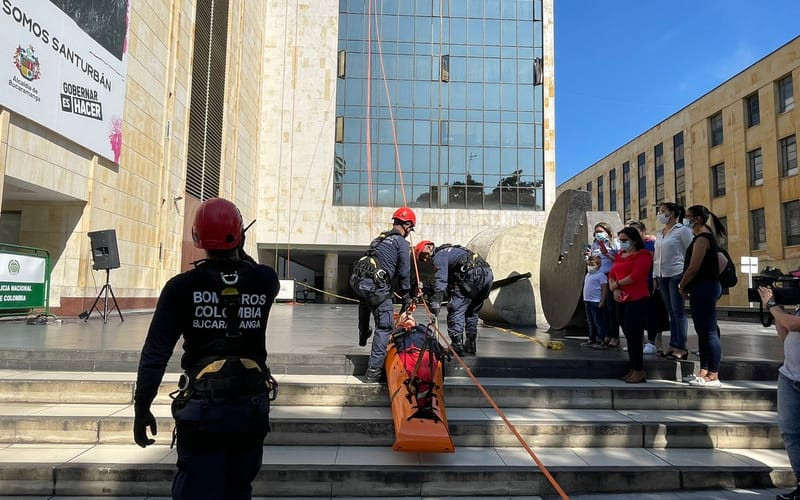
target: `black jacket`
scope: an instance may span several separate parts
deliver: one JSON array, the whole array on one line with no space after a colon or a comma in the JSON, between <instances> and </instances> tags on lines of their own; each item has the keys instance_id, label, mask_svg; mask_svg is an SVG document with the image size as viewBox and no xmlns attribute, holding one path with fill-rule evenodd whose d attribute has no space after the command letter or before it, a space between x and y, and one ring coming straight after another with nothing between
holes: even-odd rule
<instances>
[{"instance_id":1,"label":"black jacket","mask_svg":"<svg viewBox=\"0 0 800 500\"><path fill-rule=\"evenodd\" d=\"M136 407L149 407L156 395L168 362L180 337L184 338L181 366L187 373L194 373L200 360L237 356L251 359L266 367L266 328L270 310L279 289L279 280L272 267L233 260L207 260L191 270L178 275L168 281L159 298L140 358L135 395ZM236 322L233 326L242 336L232 337L226 335L228 326L220 296L223 289L229 286L222 281L221 273L229 276L235 272L239 281L233 286L241 298Z\"/></svg>"}]
</instances>

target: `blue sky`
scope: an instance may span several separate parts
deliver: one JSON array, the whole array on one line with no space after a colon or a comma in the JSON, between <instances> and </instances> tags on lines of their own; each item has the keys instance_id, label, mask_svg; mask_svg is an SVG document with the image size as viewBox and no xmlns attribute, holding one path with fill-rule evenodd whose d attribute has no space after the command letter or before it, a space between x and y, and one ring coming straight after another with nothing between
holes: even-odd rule
<instances>
[{"instance_id":1,"label":"blue sky","mask_svg":"<svg viewBox=\"0 0 800 500\"><path fill-rule=\"evenodd\" d=\"M674 0L666 2L654 0L554 0L555 19L556 145L556 186L565 181L800 34L800 0Z\"/></svg>"}]
</instances>

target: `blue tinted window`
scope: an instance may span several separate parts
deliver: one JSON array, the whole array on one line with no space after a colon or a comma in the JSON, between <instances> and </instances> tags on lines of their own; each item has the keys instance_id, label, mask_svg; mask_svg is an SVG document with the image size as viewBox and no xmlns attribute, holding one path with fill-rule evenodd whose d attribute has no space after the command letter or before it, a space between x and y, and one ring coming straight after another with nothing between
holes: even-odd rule
<instances>
[{"instance_id":1,"label":"blue tinted window","mask_svg":"<svg viewBox=\"0 0 800 500\"><path fill-rule=\"evenodd\" d=\"M484 123L484 143L489 146L500 146L500 123Z\"/></svg>"},{"instance_id":2,"label":"blue tinted window","mask_svg":"<svg viewBox=\"0 0 800 500\"><path fill-rule=\"evenodd\" d=\"M466 20L462 18L451 18L450 23L450 43L457 44L463 44L467 43L467 27Z\"/></svg>"},{"instance_id":3,"label":"blue tinted window","mask_svg":"<svg viewBox=\"0 0 800 500\"><path fill-rule=\"evenodd\" d=\"M517 25L516 21L512 20L503 20L501 23L501 38L503 45L516 45L517 41Z\"/></svg>"},{"instance_id":4,"label":"blue tinted window","mask_svg":"<svg viewBox=\"0 0 800 500\"><path fill-rule=\"evenodd\" d=\"M483 0L468 0L468 13L469 17L474 18L483 18ZM463 3L463 0L455 0L455 3Z\"/></svg>"},{"instance_id":5,"label":"blue tinted window","mask_svg":"<svg viewBox=\"0 0 800 500\"><path fill-rule=\"evenodd\" d=\"M378 34L373 30L371 48L367 42L366 0L341 0L340 7L338 48L347 52L347 74L337 79L336 116L344 116L344 143L335 144L334 204L369 204L368 184L372 184L372 205L402 204L404 189L410 206L541 210L543 205L542 87L533 85L533 57L542 57L541 22L534 22L541 0L401 0L384 0L377 5L382 57L378 49ZM372 52L370 109L372 146L371 175L366 172L367 54ZM449 55L448 82L440 82L442 54ZM392 104L395 131L392 127L387 90ZM399 162L395 157L395 137Z\"/></svg>"},{"instance_id":6,"label":"blue tinted window","mask_svg":"<svg viewBox=\"0 0 800 500\"><path fill-rule=\"evenodd\" d=\"M484 38L487 45L500 45L500 22L496 20L491 20L487 19L485 22Z\"/></svg>"}]
</instances>

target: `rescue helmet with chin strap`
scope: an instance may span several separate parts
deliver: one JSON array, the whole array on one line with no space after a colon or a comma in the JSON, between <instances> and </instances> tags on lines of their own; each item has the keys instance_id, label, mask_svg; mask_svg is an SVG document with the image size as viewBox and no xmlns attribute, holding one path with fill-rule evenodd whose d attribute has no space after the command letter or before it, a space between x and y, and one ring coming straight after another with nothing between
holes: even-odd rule
<instances>
[{"instance_id":1,"label":"rescue helmet with chin strap","mask_svg":"<svg viewBox=\"0 0 800 500\"><path fill-rule=\"evenodd\" d=\"M207 200L200 205L195 213L192 231L194 246L207 250L233 250L241 244L243 233L243 221L240 211L232 202L221 198L213 198Z\"/></svg>"},{"instance_id":2,"label":"rescue helmet with chin strap","mask_svg":"<svg viewBox=\"0 0 800 500\"><path fill-rule=\"evenodd\" d=\"M412 227L416 225L416 216L413 210L407 207L401 207L394 212L392 217L395 223L399 222L402 223L411 223Z\"/></svg>"},{"instance_id":3,"label":"rescue helmet with chin strap","mask_svg":"<svg viewBox=\"0 0 800 500\"><path fill-rule=\"evenodd\" d=\"M421 253L433 253L431 252L433 251L429 252L426 248L428 245L435 246L433 241L427 240L421 240L415 247L415 255L418 259Z\"/></svg>"}]
</instances>

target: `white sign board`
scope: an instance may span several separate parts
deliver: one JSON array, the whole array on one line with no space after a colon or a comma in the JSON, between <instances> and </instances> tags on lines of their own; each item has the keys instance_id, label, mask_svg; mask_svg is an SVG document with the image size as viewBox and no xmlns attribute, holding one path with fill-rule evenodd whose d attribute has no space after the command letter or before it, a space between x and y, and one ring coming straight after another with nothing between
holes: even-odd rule
<instances>
[{"instance_id":1,"label":"white sign board","mask_svg":"<svg viewBox=\"0 0 800 500\"><path fill-rule=\"evenodd\" d=\"M46 282L46 261L44 257L4 253L0 253L0 309L11 309L41 307L45 305L47 289Z\"/></svg>"},{"instance_id":2,"label":"white sign board","mask_svg":"<svg viewBox=\"0 0 800 500\"><path fill-rule=\"evenodd\" d=\"M119 163L122 140L122 124L127 64L128 2L119 0L104 2L66 2L62 0L0 0L0 104L46 127L109 160ZM65 6L71 12L64 12L57 5Z\"/></svg>"},{"instance_id":3,"label":"white sign board","mask_svg":"<svg viewBox=\"0 0 800 500\"><path fill-rule=\"evenodd\" d=\"M740 262L741 266L739 271L744 274L758 274L758 257L742 256Z\"/></svg>"},{"instance_id":4,"label":"white sign board","mask_svg":"<svg viewBox=\"0 0 800 500\"><path fill-rule=\"evenodd\" d=\"M293 301L295 296L295 280L279 280L280 286L278 294L275 300L284 300Z\"/></svg>"}]
</instances>

